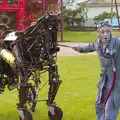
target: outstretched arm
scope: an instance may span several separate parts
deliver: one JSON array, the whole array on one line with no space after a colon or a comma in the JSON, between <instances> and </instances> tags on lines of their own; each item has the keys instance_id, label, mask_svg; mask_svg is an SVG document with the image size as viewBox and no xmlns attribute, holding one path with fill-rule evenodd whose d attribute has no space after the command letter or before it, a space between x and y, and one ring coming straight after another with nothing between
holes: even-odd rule
<instances>
[{"instance_id":1,"label":"outstretched arm","mask_svg":"<svg viewBox=\"0 0 120 120\"><path fill-rule=\"evenodd\" d=\"M73 44L72 49L81 53L91 52L95 51L95 43L89 43L91 44L86 44L74 45Z\"/></svg>"}]
</instances>

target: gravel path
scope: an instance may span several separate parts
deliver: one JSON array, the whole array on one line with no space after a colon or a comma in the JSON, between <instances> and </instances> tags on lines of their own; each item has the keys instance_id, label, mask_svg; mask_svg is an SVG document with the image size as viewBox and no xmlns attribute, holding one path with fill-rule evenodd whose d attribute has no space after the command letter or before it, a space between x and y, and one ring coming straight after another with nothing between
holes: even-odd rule
<instances>
[{"instance_id":1,"label":"gravel path","mask_svg":"<svg viewBox=\"0 0 120 120\"><path fill-rule=\"evenodd\" d=\"M86 55L96 55L96 52L88 53L80 53L76 51L75 51L71 48L59 46L60 47L60 51L58 52L58 56L73 56ZM60 45L69 45L67 46L77 45L81 44L81 43L77 43L67 42L59 42ZM87 43L82 43L83 44L89 44Z\"/></svg>"}]
</instances>

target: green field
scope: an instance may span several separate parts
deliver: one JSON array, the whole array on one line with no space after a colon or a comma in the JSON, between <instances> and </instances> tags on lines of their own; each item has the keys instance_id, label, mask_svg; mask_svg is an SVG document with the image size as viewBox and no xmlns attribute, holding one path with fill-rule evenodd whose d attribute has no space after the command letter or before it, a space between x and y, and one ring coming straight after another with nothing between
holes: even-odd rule
<instances>
[{"instance_id":1,"label":"green field","mask_svg":"<svg viewBox=\"0 0 120 120\"><path fill-rule=\"evenodd\" d=\"M64 37L63 41L66 42L83 42L87 43L95 41L97 38L97 32L93 31L95 32L81 32L71 31L67 31L65 30L63 34L64 34L64 35L63 39ZM113 35L116 36L120 36L120 31L113 31Z\"/></svg>"},{"instance_id":2,"label":"green field","mask_svg":"<svg viewBox=\"0 0 120 120\"><path fill-rule=\"evenodd\" d=\"M60 78L62 81L59 91L56 97L56 102L59 107L63 110L64 115L62 120L96 120L95 115L94 104L96 96L97 91L97 87L96 86L100 71L99 70L99 66L97 56L93 55L94 56L85 56L65 57L58 57L58 66L59 70ZM18 95L16 90L10 92L8 91L4 92L1 96L0 101L0 120L19 120L18 117L18 113L16 109L16 104L18 100ZM47 110L48 110L46 105L45 102L42 102L37 104L36 112L33 115L34 120L49 120L48 116L47 115ZM48 88L48 84L41 92L39 96L41 100L47 97ZM43 77L46 79L46 76ZM42 81L45 82L45 80Z\"/></svg>"}]
</instances>

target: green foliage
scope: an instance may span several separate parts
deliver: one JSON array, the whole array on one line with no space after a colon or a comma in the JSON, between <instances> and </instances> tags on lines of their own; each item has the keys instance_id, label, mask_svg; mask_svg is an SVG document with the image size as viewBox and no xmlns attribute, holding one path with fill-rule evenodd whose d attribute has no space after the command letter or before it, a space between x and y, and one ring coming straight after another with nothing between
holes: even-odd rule
<instances>
[{"instance_id":1,"label":"green foliage","mask_svg":"<svg viewBox=\"0 0 120 120\"><path fill-rule=\"evenodd\" d=\"M63 14L64 26L67 30L69 26L74 26L75 24L80 26L84 26L84 24L87 19L87 13L86 15L87 11L87 10L84 5L80 5L82 6L79 6L74 9L68 8L70 9L65 8L63 12Z\"/></svg>"},{"instance_id":2,"label":"green foliage","mask_svg":"<svg viewBox=\"0 0 120 120\"><path fill-rule=\"evenodd\" d=\"M99 22L104 20L105 19L110 18L117 15L115 14L117 13L113 13L113 16L111 13L107 12L104 12L102 13L97 16L95 16L93 20L95 21L95 24L98 24Z\"/></svg>"}]
</instances>

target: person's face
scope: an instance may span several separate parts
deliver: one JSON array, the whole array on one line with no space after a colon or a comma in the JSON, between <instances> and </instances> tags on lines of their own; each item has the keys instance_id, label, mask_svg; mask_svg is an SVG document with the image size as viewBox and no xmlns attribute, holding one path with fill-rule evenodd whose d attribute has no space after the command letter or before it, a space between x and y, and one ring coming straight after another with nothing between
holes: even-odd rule
<instances>
[{"instance_id":1,"label":"person's face","mask_svg":"<svg viewBox=\"0 0 120 120\"><path fill-rule=\"evenodd\" d=\"M100 28L99 33L98 31L99 37L100 39L101 37L101 39L104 44L108 42L110 40L111 30L109 27L103 26L105 27Z\"/></svg>"}]
</instances>

